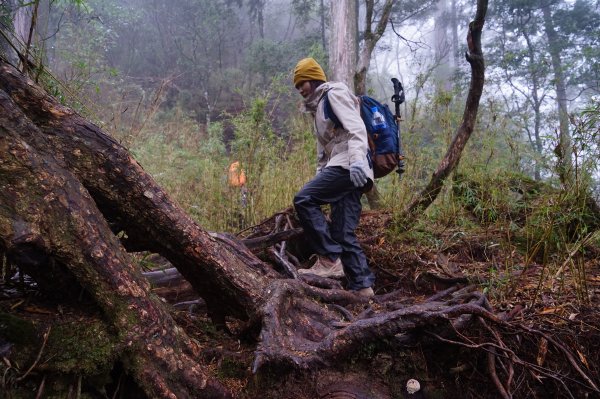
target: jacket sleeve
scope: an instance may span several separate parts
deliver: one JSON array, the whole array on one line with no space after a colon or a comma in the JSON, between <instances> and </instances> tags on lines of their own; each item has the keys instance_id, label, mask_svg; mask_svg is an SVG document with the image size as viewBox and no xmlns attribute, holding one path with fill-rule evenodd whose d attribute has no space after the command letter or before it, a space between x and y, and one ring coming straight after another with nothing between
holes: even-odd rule
<instances>
[{"instance_id":1,"label":"jacket sleeve","mask_svg":"<svg viewBox=\"0 0 600 399\"><path fill-rule=\"evenodd\" d=\"M357 99L348 89L338 88L334 88L328 92L328 97L333 111L349 135L348 144L348 152L349 164L364 160L368 151L368 140L366 128L360 114L360 107Z\"/></svg>"}]
</instances>

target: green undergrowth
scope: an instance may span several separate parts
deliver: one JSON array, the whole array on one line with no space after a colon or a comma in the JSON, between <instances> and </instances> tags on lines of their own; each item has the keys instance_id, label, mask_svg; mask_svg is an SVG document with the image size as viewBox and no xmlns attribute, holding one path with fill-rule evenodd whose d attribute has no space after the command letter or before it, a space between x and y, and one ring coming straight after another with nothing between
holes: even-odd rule
<instances>
[{"instance_id":1,"label":"green undergrowth","mask_svg":"<svg viewBox=\"0 0 600 399\"><path fill-rule=\"evenodd\" d=\"M555 299L574 291L580 303L587 303L589 296L587 282L590 261L600 247L600 215L592 200L589 192L583 187L566 190L554 186L547 182L536 181L522 174L506 171L499 171L490 175L463 168L451 180L438 199L411 230L394 232L399 238L435 253L451 253L454 248L466 247L468 255L473 262L484 262L488 267L485 273L485 284L481 287L485 292L499 300L506 299L523 280L513 276L536 265L537 287L534 291L533 302L547 289Z\"/></svg>"},{"instance_id":2,"label":"green undergrowth","mask_svg":"<svg viewBox=\"0 0 600 399\"><path fill-rule=\"evenodd\" d=\"M54 323L50 329L45 329L32 322L7 314L0 314L0 333L14 345L13 351L16 355L14 359L15 370L24 371L27 365L35 361L36 355L41 354L39 361L44 364L43 369L69 374L84 375L93 375L110 371L118 350L115 338L109 334L105 323L98 321L75 321ZM45 339L44 333L48 333Z\"/></svg>"}]
</instances>

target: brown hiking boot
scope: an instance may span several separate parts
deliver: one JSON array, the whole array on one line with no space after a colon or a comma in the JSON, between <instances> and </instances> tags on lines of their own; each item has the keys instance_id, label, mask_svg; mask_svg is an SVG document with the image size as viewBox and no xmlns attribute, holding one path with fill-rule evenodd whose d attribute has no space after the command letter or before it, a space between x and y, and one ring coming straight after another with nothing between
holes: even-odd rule
<instances>
[{"instance_id":1,"label":"brown hiking boot","mask_svg":"<svg viewBox=\"0 0 600 399\"><path fill-rule=\"evenodd\" d=\"M301 274L313 274L321 277L332 278L339 278L344 277L343 265L340 259L333 261L326 257L322 256L314 255L316 258L316 260L312 267L308 269L300 269L297 271Z\"/></svg>"}]
</instances>

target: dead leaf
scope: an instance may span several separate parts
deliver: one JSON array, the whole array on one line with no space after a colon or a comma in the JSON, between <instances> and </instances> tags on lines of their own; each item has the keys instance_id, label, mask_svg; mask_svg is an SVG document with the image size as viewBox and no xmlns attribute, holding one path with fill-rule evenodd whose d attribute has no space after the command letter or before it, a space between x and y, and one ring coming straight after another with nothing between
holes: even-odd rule
<instances>
[{"instance_id":1,"label":"dead leaf","mask_svg":"<svg viewBox=\"0 0 600 399\"><path fill-rule=\"evenodd\" d=\"M440 267L445 268L448 264L449 260L447 256L446 255L442 253L438 253L436 256L436 262Z\"/></svg>"},{"instance_id":2,"label":"dead leaf","mask_svg":"<svg viewBox=\"0 0 600 399\"><path fill-rule=\"evenodd\" d=\"M49 315L49 314L53 314L55 313L46 309L41 308L34 306L26 306L24 310L30 313L44 314Z\"/></svg>"},{"instance_id":3,"label":"dead leaf","mask_svg":"<svg viewBox=\"0 0 600 399\"><path fill-rule=\"evenodd\" d=\"M538 366L542 366L545 360L548 348L548 343L547 339L542 337L539 344L538 352L536 360Z\"/></svg>"},{"instance_id":4,"label":"dead leaf","mask_svg":"<svg viewBox=\"0 0 600 399\"><path fill-rule=\"evenodd\" d=\"M589 365L586 358L583 353L578 350L577 351L577 352L582 363L589 369Z\"/></svg>"}]
</instances>

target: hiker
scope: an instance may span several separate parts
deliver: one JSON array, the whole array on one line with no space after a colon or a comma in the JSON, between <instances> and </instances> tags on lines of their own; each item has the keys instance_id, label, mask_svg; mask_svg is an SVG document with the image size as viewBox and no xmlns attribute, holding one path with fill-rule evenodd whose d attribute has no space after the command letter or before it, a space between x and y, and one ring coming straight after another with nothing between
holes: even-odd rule
<instances>
[{"instance_id":1,"label":"hiker","mask_svg":"<svg viewBox=\"0 0 600 399\"><path fill-rule=\"evenodd\" d=\"M367 131L360 115L360 108L358 99L345 84L338 82L328 82L321 66L313 58L306 58L299 61L294 70L294 86L304 98L305 111L313 115L317 146L318 163L316 175L295 196L294 205L308 241L316 256L315 264L310 269L300 269L299 273L309 273L324 277L340 278L345 275L348 281L348 289L364 297L374 296L372 287L375 277L368 266L366 257L356 238L355 231L360 219L362 193L372 186L374 177L368 147ZM336 127L327 114L322 99L327 94L331 108L341 123L341 127ZM331 211L331 222L329 226L320 207L330 203Z\"/></svg>"}]
</instances>

